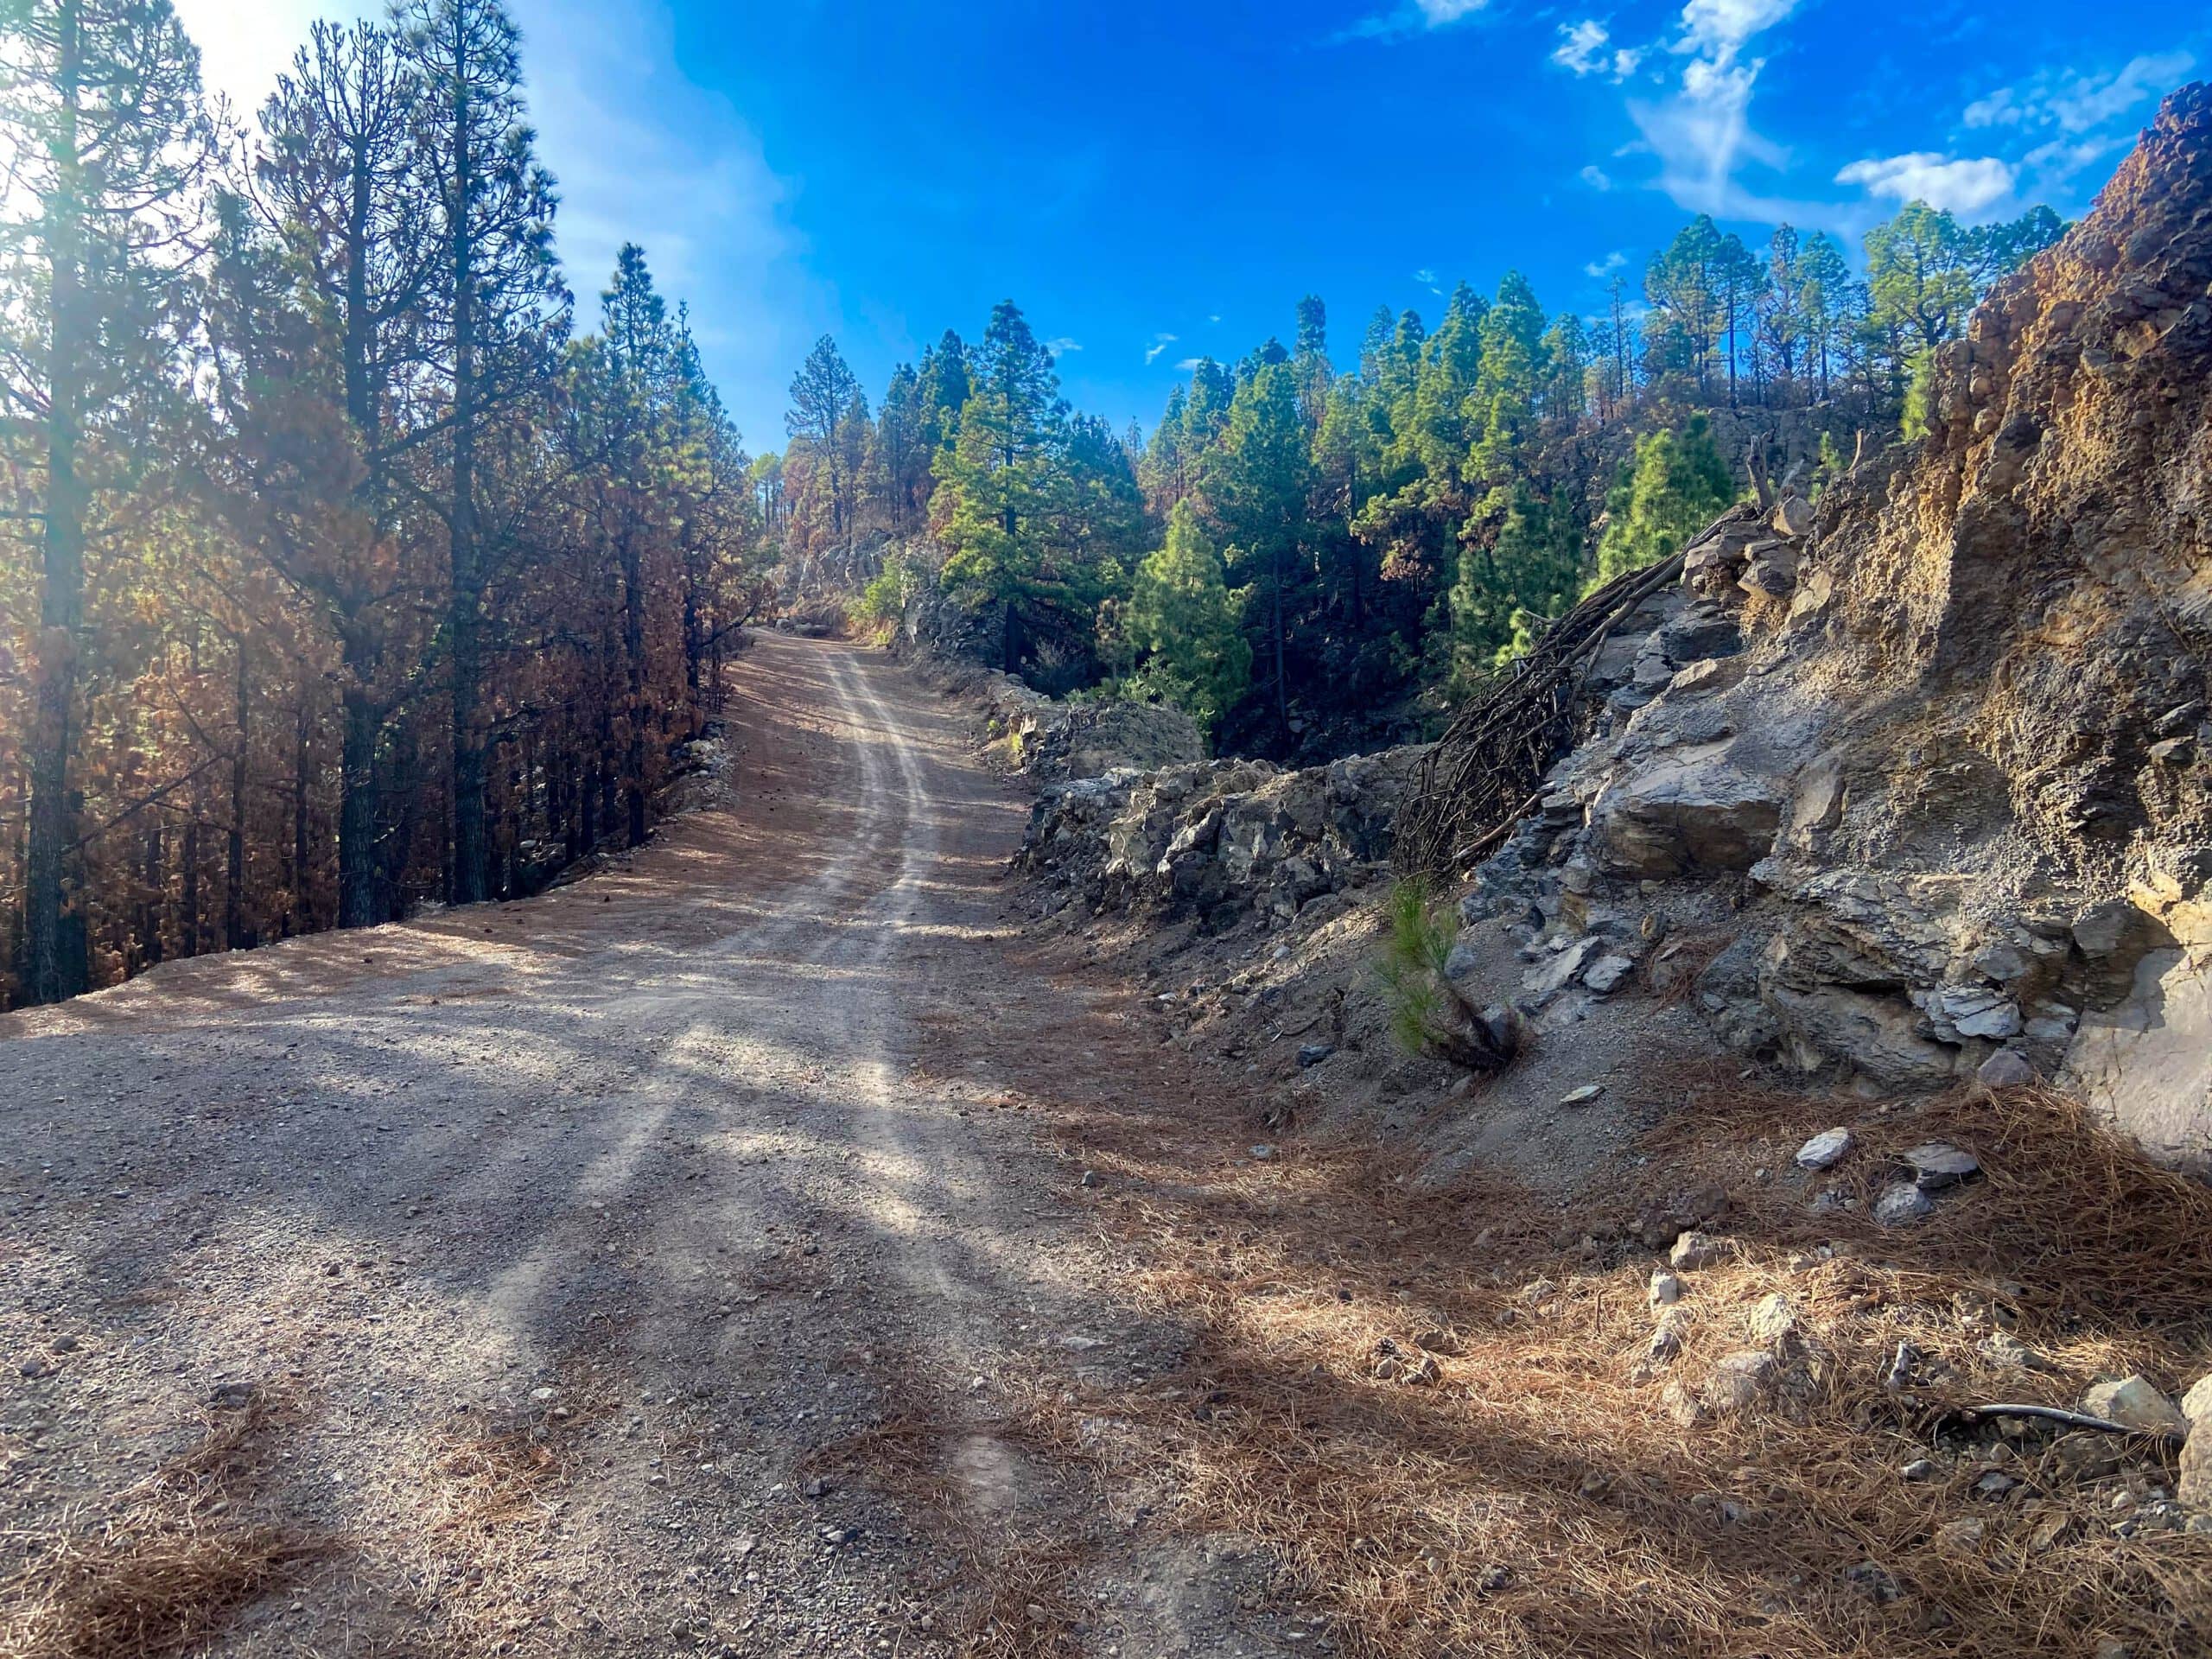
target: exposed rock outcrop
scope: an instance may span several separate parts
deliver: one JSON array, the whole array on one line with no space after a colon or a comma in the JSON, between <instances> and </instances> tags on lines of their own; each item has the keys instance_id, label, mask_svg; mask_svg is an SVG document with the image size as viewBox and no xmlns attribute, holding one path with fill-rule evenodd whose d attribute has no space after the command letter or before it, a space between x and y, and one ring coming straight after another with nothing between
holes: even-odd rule
<instances>
[{"instance_id":1,"label":"exposed rock outcrop","mask_svg":"<svg viewBox=\"0 0 2212 1659\"><path fill-rule=\"evenodd\" d=\"M1310 902L1370 880L1387 871L1392 822L1412 782L1422 750L1411 747L1293 772L1256 760L1217 760L1145 773L1119 772L1046 789L1034 806L1020 862L1052 876L1054 911L1078 902L1092 912L1151 905L1221 925L1251 915L1287 920Z\"/></svg>"},{"instance_id":2,"label":"exposed rock outcrop","mask_svg":"<svg viewBox=\"0 0 2212 1659\"><path fill-rule=\"evenodd\" d=\"M2205 715L2212 620L2212 98L2202 86L2177 93L2080 226L1996 290L1936 367L1933 429L1922 445L1859 467L1818 499L1732 512L1689 550L1670 615L1639 641L1614 640L1596 678L1608 713L1599 734L1556 769L1545 804L1480 871L1470 915L1558 937L1627 937L1685 926L1733 937L1702 976L1699 998L1737 1044L1805 1069L1860 1072L1885 1087L1934 1086L1973 1073L2004 1049L2044 1076L2063 1072L2145 1141L2178 1158L2202 1156L2212 1122L2212 794Z\"/></svg>"}]
</instances>

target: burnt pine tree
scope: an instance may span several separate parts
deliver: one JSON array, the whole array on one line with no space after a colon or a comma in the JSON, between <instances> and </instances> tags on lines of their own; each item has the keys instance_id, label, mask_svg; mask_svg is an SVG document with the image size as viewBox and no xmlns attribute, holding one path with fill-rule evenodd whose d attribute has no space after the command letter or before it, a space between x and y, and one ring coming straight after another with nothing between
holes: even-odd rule
<instances>
[{"instance_id":1,"label":"burnt pine tree","mask_svg":"<svg viewBox=\"0 0 2212 1659\"><path fill-rule=\"evenodd\" d=\"M421 136L424 174L430 186L439 268L425 305L443 397L433 425L443 439L443 474L425 489L448 534L450 571L442 642L450 700L450 899L465 904L489 896L491 850L486 811L486 658L489 632L486 602L505 550L486 533L479 454L488 428L505 406L546 384L550 351L566 333L568 302L552 249L553 181L534 156L534 134L525 120L517 30L499 0L414 0L402 13L407 60L423 84Z\"/></svg>"},{"instance_id":2,"label":"burnt pine tree","mask_svg":"<svg viewBox=\"0 0 2212 1659\"><path fill-rule=\"evenodd\" d=\"M80 842L73 772L80 757L79 658L85 646L85 549L103 508L126 490L156 402L176 381L172 342L188 285L185 262L210 135L199 91L198 57L165 0L8 0L0 21L0 124L16 136L9 188L0 213L0 398L4 398L6 457L21 522L34 524L42 595L31 668L35 699L28 736L29 808L22 907L22 989L27 1001L54 1001L88 982L82 918L73 905Z\"/></svg>"},{"instance_id":3,"label":"burnt pine tree","mask_svg":"<svg viewBox=\"0 0 2212 1659\"><path fill-rule=\"evenodd\" d=\"M376 754L388 723L424 665L419 652L404 660L394 635L418 594L395 559L394 448L414 435L399 404L407 380L421 368L425 336L414 324L440 264L416 131L422 85L394 29L365 22L346 28L319 22L261 114L266 143L255 165L256 197L302 289L302 308L323 336L317 347L337 364L337 399L359 463L348 487L354 535L307 558L296 543L263 543L289 582L316 601L342 647L340 794L338 831L339 925L367 926L386 918L376 873Z\"/></svg>"}]
</instances>

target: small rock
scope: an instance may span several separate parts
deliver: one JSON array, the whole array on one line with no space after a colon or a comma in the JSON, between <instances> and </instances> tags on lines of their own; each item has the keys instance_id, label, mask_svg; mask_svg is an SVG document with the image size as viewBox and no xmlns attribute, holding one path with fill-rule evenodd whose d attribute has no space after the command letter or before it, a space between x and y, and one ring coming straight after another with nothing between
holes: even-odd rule
<instances>
[{"instance_id":1,"label":"small rock","mask_svg":"<svg viewBox=\"0 0 2212 1659\"><path fill-rule=\"evenodd\" d=\"M1296 1062L1300 1069L1307 1069L1319 1065L1331 1058L1336 1051L1333 1044L1316 1043L1301 1046L1297 1052Z\"/></svg>"},{"instance_id":2,"label":"small rock","mask_svg":"<svg viewBox=\"0 0 2212 1659\"><path fill-rule=\"evenodd\" d=\"M1878 1563L1872 1560L1864 1560L1847 1569L1844 1575L1847 1582L1869 1595L1878 1603L1887 1605L1897 1600L1900 1592L1894 1577Z\"/></svg>"},{"instance_id":3,"label":"small rock","mask_svg":"<svg viewBox=\"0 0 2212 1659\"><path fill-rule=\"evenodd\" d=\"M1839 1126L1813 1136L1800 1147L1794 1159L1798 1166L1813 1171L1824 1171L1833 1166L1848 1152L1853 1143L1853 1136L1848 1128Z\"/></svg>"},{"instance_id":4,"label":"small rock","mask_svg":"<svg viewBox=\"0 0 2212 1659\"><path fill-rule=\"evenodd\" d=\"M2092 1387L2083 1397L2083 1410L2120 1423L2140 1433L2180 1436L2189 1433L2190 1421L2168 1397L2145 1377L2138 1374L2121 1380L2102 1382Z\"/></svg>"},{"instance_id":5,"label":"small rock","mask_svg":"<svg viewBox=\"0 0 2212 1659\"><path fill-rule=\"evenodd\" d=\"M556 1390L549 1386L542 1386L531 1390L530 1397L534 1402L543 1403L550 1402L555 1398Z\"/></svg>"},{"instance_id":6,"label":"small rock","mask_svg":"<svg viewBox=\"0 0 2212 1659\"><path fill-rule=\"evenodd\" d=\"M2074 1517L2061 1511L2047 1515L2034 1526L2029 1535L2029 1546L2032 1554L2045 1554L2068 1537L2074 1527Z\"/></svg>"},{"instance_id":7,"label":"small rock","mask_svg":"<svg viewBox=\"0 0 2212 1659\"><path fill-rule=\"evenodd\" d=\"M218 1409L241 1409L251 1403L257 1393L257 1385L251 1381L232 1381L219 1383L210 1393L209 1404Z\"/></svg>"},{"instance_id":8,"label":"small rock","mask_svg":"<svg viewBox=\"0 0 2212 1659\"><path fill-rule=\"evenodd\" d=\"M1788 1298L1774 1292L1763 1298L1751 1313L1751 1327L1754 1338L1771 1349L1777 1348L1801 1335L1802 1327L1795 1306Z\"/></svg>"},{"instance_id":9,"label":"small rock","mask_svg":"<svg viewBox=\"0 0 2212 1659\"><path fill-rule=\"evenodd\" d=\"M1087 1169L1083 1171L1080 1179L1080 1185L1089 1188L1095 1188L1100 1185L1101 1182L1100 1177L1095 1170Z\"/></svg>"},{"instance_id":10,"label":"small rock","mask_svg":"<svg viewBox=\"0 0 2212 1659\"><path fill-rule=\"evenodd\" d=\"M2013 1050L2003 1049L1991 1055L1976 1071L1977 1080L1989 1088L2006 1088L2027 1085L2037 1082L2037 1076L2032 1065L2021 1055Z\"/></svg>"},{"instance_id":11,"label":"small rock","mask_svg":"<svg viewBox=\"0 0 2212 1659\"><path fill-rule=\"evenodd\" d=\"M2013 1478L1998 1471L1992 1471L1978 1478L1972 1489L1977 1497L1987 1500L2001 1499L2011 1492L2018 1484Z\"/></svg>"},{"instance_id":12,"label":"small rock","mask_svg":"<svg viewBox=\"0 0 2212 1659\"><path fill-rule=\"evenodd\" d=\"M1722 1259L1728 1253L1726 1241L1700 1231L1689 1230L1679 1235L1669 1252L1669 1262L1670 1266L1679 1270L1696 1270L1707 1267Z\"/></svg>"},{"instance_id":13,"label":"small rock","mask_svg":"<svg viewBox=\"0 0 2212 1659\"><path fill-rule=\"evenodd\" d=\"M1269 1161L1276 1157L1276 1149L1271 1143L1258 1143L1249 1147L1249 1154L1255 1161Z\"/></svg>"},{"instance_id":14,"label":"small rock","mask_svg":"<svg viewBox=\"0 0 2212 1659\"><path fill-rule=\"evenodd\" d=\"M1945 1142L1927 1142L1910 1149L1902 1155L1904 1162L1914 1170L1916 1185L1926 1191L1940 1190L1979 1174L1980 1166L1975 1155Z\"/></svg>"},{"instance_id":15,"label":"small rock","mask_svg":"<svg viewBox=\"0 0 2212 1659\"><path fill-rule=\"evenodd\" d=\"M1776 505L1769 521L1771 527L1777 533L1792 539L1801 539L1809 532L1814 518L1813 505L1799 495L1784 495Z\"/></svg>"},{"instance_id":16,"label":"small rock","mask_svg":"<svg viewBox=\"0 0 2212 1659\"><path fill-rule=\"evenodd\" d=\"M1982 1353L1993 1363L2007 1370L2020 1372L2047 1372L2056 1369L2047 1357L2022 1343L2008 1332L1996 1332L1980 1344Z\"/></svg>"},{"instance_id":17,"label":"small rock","mask_svg":"<svg viewBox=\"0 0 2212 1659\"><path fill-rule=\"evenodd\" d=\"M1778 1367L1772 1355L1764 1351L1741 1351L1724 1357L1717 1364L1703 1391L1703 1402L1709 1410L1724 1414L1742 1410L1754 1403L1775 1377Z\"/></svg>"},{"instance_id":18,"label":"small rock","mask_svg":"<svg viewBox=\"0 0 2212 1659\"><path fill-rule=\"evenodd\" d=\"M1662 1408L1671 1420L1681 1427L1695 1427L1706 1415L1705 1408L1696 1395L1678 1378L1669 1380L1662 1394Z\"/></svg>"},{"instance_id":19,"label":"small rock","mask_svg":"<svg viewBox=\"0 0 2212 1659\"><path fill-rule=\"evenodd\" d=\"M1610 954L1599 957L1584 972L1582 982L1586 988L1599 996L1607 995L1618 988L1634 971L1636 964L1632 958L1624 955Z\"/></svg>"},{"instance_id":20,"label":"small rock","mask_svg":"<svg viewBox=\"0 0 2212 1659\"><path fill-rule=\"evenodd\" d=\"M33 1380L41 1379L54 1375L56 1368L42 1357L36 1356L32 1356L22 1360L19 1365L19 1373L24 1378Z\"/></svg>"},{"instance_id":21,"label":"small rock","mask_svg":"<svg viewBox=\"0 0 2212 1659\"><path fill-rule=\"evenodd\" d=\"M1986 1525L1979 1520L1964 1520L1946 1523L1936 1529L1933 1541L1937 1552L1946 1554L1966 1554L1978 1550L1986 1535Z\"/></svg>"},{"instance_id":22,"label":"small rock","mask_svg":"<svg viewBox=\"0 0 2212 1659\"><path fill-rule=\"evenodd\" d=\"M1647 1295L1649 1306L1656 1307L1673 1305L1680 1300L1682 1288L1681 1280L1672 1272L1662 1270L1654 1272L1649 1282Z\"/></svg>"},{"instance_id":23,"label":"small rock","mask_svg":"<svg viewBox=\"0 0 2212 1659\"><path fill-rule=\"evenodd\" d=\"M1563 1106L1580 1106L1595 1100L1605 1091L1603 1084L1590 1084L1577 1087L1560 1097L1559 1103Z\"/></svg>"},{"instance_id":24,"label":"small rock","mask_svg":"<svg viewBox=\"0 0 2212 1659\"><path fill-rule=\"evenodd\" d=\"M1497 1564L1486 1567L1478 1575L1476 1585L1479 1593L1494 1594L1510 1586L1513 1580L1513 1575L1509 1568Z\"/></svg>"},{"instance_id":25,"label":"small rock","mask_svg":"<svg viewBox=\"0 0 2212 1659\"><path fill-rule=\"evenodd\" d=\"M815 1477L805 1480L803 1488L804 1496L810 1499L819 1499L826 1496L833 1490L831 1482L825 1478Z\"/></svg>"},{"instance_id":26,"label":"small rock","mask_svg":"<svg viewBox=\"0 0 2212 1659\"><path fill-rule=\"evenodd\" d=\"M1938 1472L1938 1467L1931 1459L1919 1459L1907 1463L1900 1471L1900 1478L1910 1483L1924 1483L1934 1479Z\"/></svg>"},{"instance_id":27,"label":"small rock","mask_svg":"<svg viewBox=\"0 0 2212 1659\"><path fill-rule=\"evenodd\" d=\"M1924 1192L1915 1183L1901 1181L1888 1186L1876 1200L1872 1213L1878 1223L1887 1227L1905 1224L1922 1218L1932 1212L1934 1205Z\"/></svg>"},{"instance_id":28,"label":"small rock","mask_svg":"<svg viewBox=\"0 0 2212 1659\"><path fill-rule=\"evenodd\" d=\"M2082 1480L2103 1479L2117 1471L2122 1460L2119 1438L2101 1431L2079 1430L2063 1434L2051 1443L2049 1454L2054 1465L2069 1477Z\"/></svg>"}]
</instances>

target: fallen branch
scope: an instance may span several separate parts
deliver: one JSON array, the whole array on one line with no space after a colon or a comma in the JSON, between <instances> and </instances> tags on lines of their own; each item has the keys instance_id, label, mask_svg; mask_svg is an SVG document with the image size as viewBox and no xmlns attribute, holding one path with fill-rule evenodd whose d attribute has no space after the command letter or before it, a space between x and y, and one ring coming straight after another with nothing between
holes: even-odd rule
<instances>
[{"instance_id":1,"label":"fallen branch","mask_svg":"<svg viewBox=\"0 0 2212 1659\"><path fill-rule=\"evenodd\" d=\"M1962 1408L1962 1414L1975 1418L2005 1416L2027 1417L2051 1421L2069 1427L2115 1433L2133 1434L2170 1444L2179 1444L2186 1436L2165 1430L2142 1430L2115 1421L2065 1408L2024 1403L1997 1403Z\"/></svg>"}]
</instances>

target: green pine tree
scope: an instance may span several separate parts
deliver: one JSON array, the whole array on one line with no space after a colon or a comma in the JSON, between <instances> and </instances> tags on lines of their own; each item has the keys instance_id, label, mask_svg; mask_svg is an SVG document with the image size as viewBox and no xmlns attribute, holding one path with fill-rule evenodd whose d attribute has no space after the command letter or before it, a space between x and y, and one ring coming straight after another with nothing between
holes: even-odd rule
<instances>
[{"instance_id":1,"label":"green pine tree","mask_svg":"<svg viewBox=\"0 0 2212 1659\"><path fill-rule=\"evenodd\" d=\"M1598 569L1589 585L1592 590L1624 574L1672 556L1732 501L1735 493L1729 469L1711 435L1706 416L1694 414L1679 433L1666 429L1648 435L1637 442L1635 461L1608 498L1609 521L1599 550Z\"/></svg>"},{"instance_id":2,"label":"green pine tree","mask_svg":"<svg viewBox=\"0 0 2212 1659\"><path fill-rule=\"evenodd\" d=\"M1143 658L1130 688L1142 695L1157 695L1183 709L1209 733L1249 687L1252 650L1242 630L1242 595L1227 588L1224 560L1201 528L1191 504L1179 501L1170 513L1165 544L1142 560L1121 619L1126 645Z\"/></svg>"}]
</instances>

